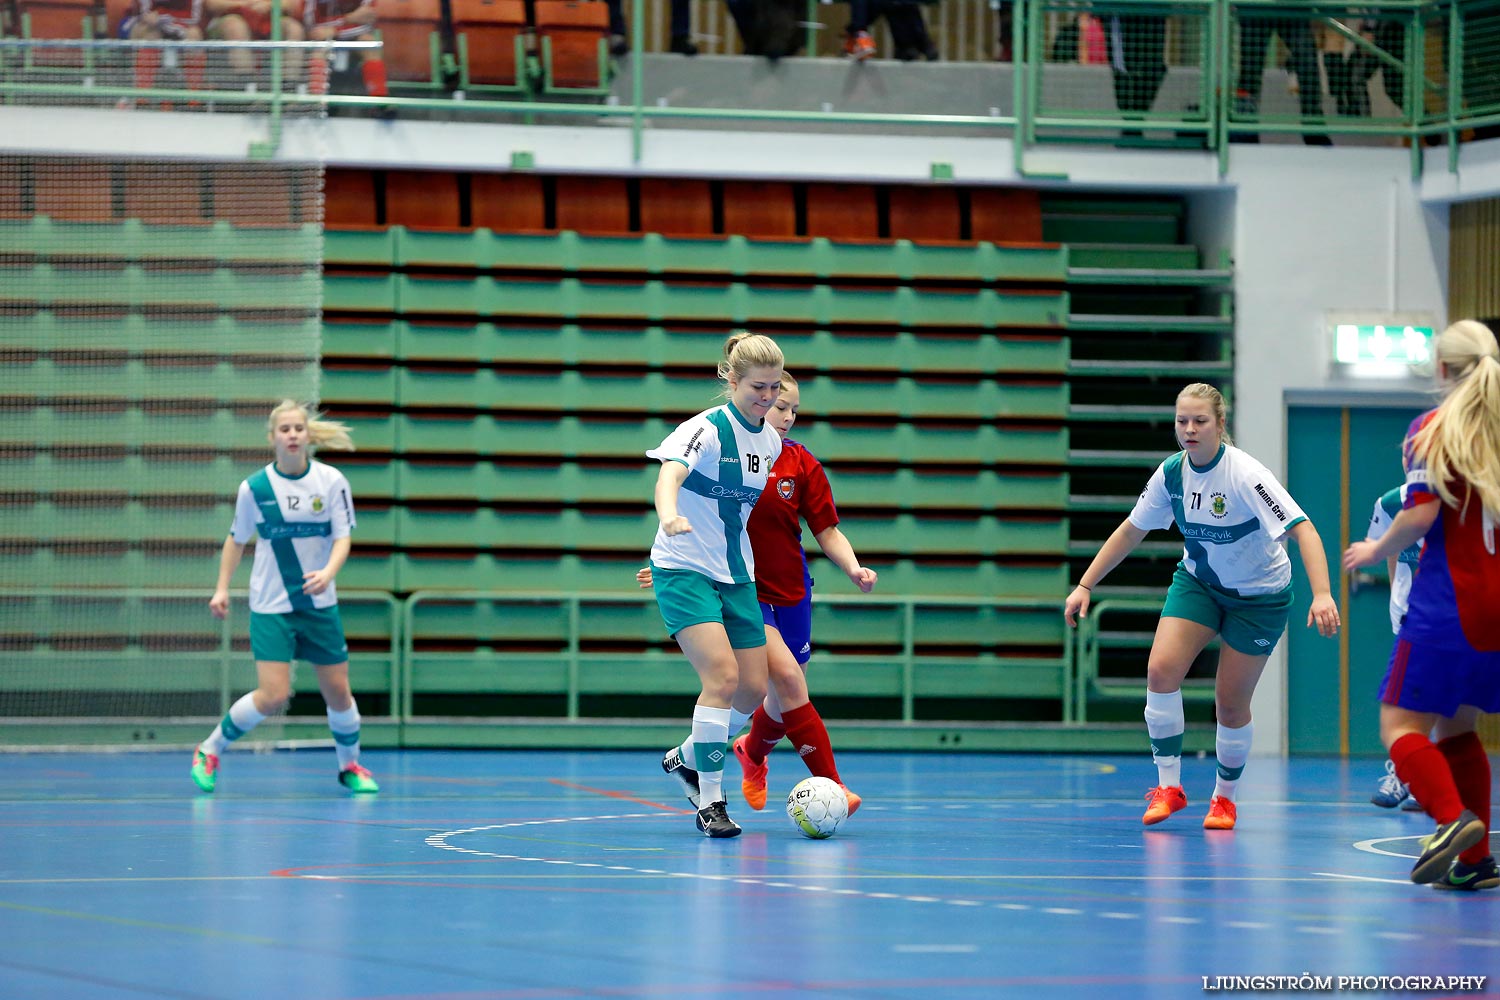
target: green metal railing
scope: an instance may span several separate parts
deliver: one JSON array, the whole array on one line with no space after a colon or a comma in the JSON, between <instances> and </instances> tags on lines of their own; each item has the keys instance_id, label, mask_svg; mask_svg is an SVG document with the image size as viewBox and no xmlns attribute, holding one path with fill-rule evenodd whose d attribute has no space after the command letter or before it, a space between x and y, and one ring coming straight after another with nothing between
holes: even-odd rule
<instances>
[{"instance_id":1,"label":"green metal railing","mask_svg":"<svg viewBox=\"0 0 1500 1000\"><path fill-rule=\"evenodd\" d=\"M201 636L217 635L215 649L192 654L217 661L218 712L226 712L237 695L231 677L236 663L244 662L245 654L234 649L234 640L240 620L236 613L216 622L209 618L204 591L154 587L130 588L53 587L36 589L5 587L0 588L0 603L13 605L22 602L119 602L128 606L151 601L176 602L200 608L206 622ZM399 704L401 625L400 603L392 594L376 591L340 590L340 606L371 605L385 608L385 627L388 631L390 668L387 683L393 710ZM76 664L108 672L118 667L118 656L111 651L82 649L45 652L46 662ZM75 621L52 621L45 617L32 625L45 638L60 630L71 636L88 635ZM161 668L152 667L162 680L171 673L172 649L150 649L150 659L161 661ZM231 592L232 606L243 610L247 592L240 590ZM27 655L26 649L12 646L11 656L22 659ZM4 694L4 679L0 674L0 694Z\"/></svg>"},{"instance_id":2,"label":"green metal railing","mask_svg":"<svg viewBox=\"0 0 1500 1000\"><path fill-rule=\"evenodd\" d=\"M1007 669L1029 669L1032 676L1056 671L1055 681L1033 687L1030 697L1058 698L1063 727L1088 727L1090 704L1144 700L1144 657L1152 642L1150 629L1107 630L1103 621L1120 613L1155 614L1161 609L1157 598L1108 597L1094 604L1074 631L1061 626L1061 601L1050 598L1003 599L858 595L817 595L815 604L825 609L847 608L892 615L881 652L857 654L818 651L815 661L823 671L825 694L831 670L863 671L878 668L893 672L895 680L880 693L900 700L899 724L942 724L942 720L917 717L924 670L992 670L991 677L1002 677ZM608 608L639 607L652 622L650 593L530 593L495 590L421 591L401 599L385 591L341 590L340 606L372 605L382 617L366 621L365 634L388 638L389 672L384 685L390 707L386 716L370 715L370 721L400 726L421 720L414 699L425 693L421 670L424 640L453 643L454 631L439 628L426 635L420 620L423 609L434 605L476 606L493 601L509 614L495 631L549 640L551 651L497 652L486 663L502 670L508 663L549 664L561 670L530 692L562 696L566 707L561 716L537 717L547 725L575 724L588 718L581 708L588 689L584 667L619 669L612 693L655 693L696 688L690 672L670 643L650 658L637 651L598 651L585 648L588 630ZM932 654L923 650L918 625L923 612L1003 615L1008 612L1055 614L1060 622L1055 656L1016 658ZM136 682L120 675L119 653L97 650L28 652L13 644L10 685L0 671L0 693L43 690L91 692ZM217 634L216 648L188 653L151 649L150 676L138 681L150 691L183 691L177 665L184 656L217 660L218 713L226 712L246 680L232 676L247 665L244 651L234 649L234 637L244 631L236 614L219 622L206 623L200 637ZM38 591L0 587L0 603L65 601L178 602L196 607L205 603L202 591L177 588L51 588ZM82 676L17 677L27 657L97 671L109 682L90 689ZM1140 650L1143 662L1139 677L1101 678L1100 655L1109 648ZM943 697L998 698L1011 693L1003 682L987 689L982 681L961 677ZM1211 679L1186 682L1183 694L1193 702L1209 702L1214 695ZM977 648L1004 643L1004 636L977 634L944 637L947 646L968 641ZM13 718L36 727L76 725L78 718L43 716ZM33 626L44 638L61 627L44 619ZM467 637L480 644L507 638L486 633ZM854 696L868 695L872 685L856 682ZM60 630L83 636L75 620ZM244 591L235 591L235 608L243 608ZM536 608L533 615L516 615L515 608ZM561 622L561 630L546 632L551 622Z\"/></svg>"},{"instance_id":3,"label":"green metal railing","mask_svg":"<svg viewBox=\"0 0 1500 1000\"><path fill-rule=\"evenodd\" d=\"M270 79L279 80L283 61L293 52L321 55L372 48L380 42L276 42L280 21L273 16L273 41L255 43L0 39L0 100L96 104L102 99L251 105L267 112L267 134L251 153L271 156L280 144L283 114L328 107L442 114L457 117L520 117L525 121L623 119L630 123L634 156L639 160L652 121L832 123L911 128L956 128L1013 137L1016 166L1025 175L1025 151L1038 143L1057 140L1057 130L1084 141L1116 141L1121 128L1169 131L1217 153L1224 168L1236 132L1388 136L1410 142L1415 169L1424 137L1448 140L1450 167L1457 169L1459 140L1471 129L1500 126L1500 86L1492 67L1500 52L1500 0L1471 0L1467 3L1397 0L1361 5L1251 0L1015 0L1013 18L1016 57L1010 66L994 64L995 73L1010 73L1013 96L1009 114L961 115L659 106L645 99L645 59L630 58L628 85L615 103L599 103L598 88L562 98L554 91L466 94L464 101L440 97L359 97L286 93L276 85L267 94L173 89L136 90L128 80L100 83L101 63L127 63L133 52L146 47L171 49L249 47L268 53ZM1391 74L1402 67L1404 83L1393 96L1401 116L1377 120L1343 114L1315 118L1263 116L1236 111L1234 72L1236 34L1244 25L1307 24ZM1171 71L1197 74L1189 107L1175 112L1125 112L1048 97L1048 80L1063 70L1043 51L1059 20L1082 11L1112 27L1120 16L1160 23L1163 47L1172 36ZM85 70L36 69L32 55L47 48L82 48ZM646 17L644 0L633 0L632 51L643 53ZM1398 29L1399 43L1374 38L1359 23L1370 19ZM1109 65L1093 69L1108 76Z\"/></svg>"},{"instance_id":4,"label":"green metal railing","mask_svg":"<svg viewBox=\"0 0 1500 1000\"><path fill-rule=\"evenodd\" d=\"M590 607L644 605L654 601L650 593L524 593L488 590L422 591L412 593L404 602L401 631L402 663L400 716L406 721L415 717L413 698L420 686L415 667L421 656L416 646L422 637L417 617L423 604L501 602L562 610L566 628L564 635L553 637L561 647L555 651L526 652L524 660L563 666L565 673L566 720L577 721L583 696L582 667L584 660L618 662L623 671L638 666L641 658L637 652L585 652L583 645L584 622ZM893 596L816 595L815 604L822 607L890 608L896 617L898 651L878 656L897 669L901 722L915 722L919 671L937 658L918 652L917 617L919 609L956 609L995 612L1014 611L1057 611L1058 603L1050 599ZM1070 633L1062 632L1056 667L1062 722L1074 722L1074 645ZM838 661L838 654L819 655L820 661ZM875 654L855 657L862 662L877 658ZM984 692L975 689L970 695L980 697Z\"/></svg>"}]
</instances>

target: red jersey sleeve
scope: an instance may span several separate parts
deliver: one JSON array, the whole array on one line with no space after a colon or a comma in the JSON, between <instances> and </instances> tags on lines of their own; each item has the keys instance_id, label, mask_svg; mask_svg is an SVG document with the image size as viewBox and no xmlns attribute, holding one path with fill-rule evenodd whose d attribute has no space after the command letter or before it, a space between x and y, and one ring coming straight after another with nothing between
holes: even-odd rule
<instances>
[{"instance_id":1,"label":"red jersey sleeve","mask_svg":"<svg viewBox=\"0 0 1500 1000\"><path fill-rule=\"evenodd\" d=\"M803 457L801 473L802 497L799 510L802 520L806 523L810 532L815 536L830 527L837 526L839 520L832 496L831 487L821 463L804 448L798 450Z\"/></svg>"}]
</instances>

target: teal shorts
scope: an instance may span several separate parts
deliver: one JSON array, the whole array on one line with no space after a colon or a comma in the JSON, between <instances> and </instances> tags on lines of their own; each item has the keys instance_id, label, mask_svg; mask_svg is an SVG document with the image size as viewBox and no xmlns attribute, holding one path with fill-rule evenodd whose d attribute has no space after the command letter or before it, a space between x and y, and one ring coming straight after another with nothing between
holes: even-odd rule
<instances>
[{"instance_id":1,"label":"teal shorts","mask_svg":"<svg viewBox=\"0 0 1500 1000\"><path fill-rule=\"evenodd\" d=\"M663 569L652 565L653 588L668 634L674 637L681 630L695 624L717 622L723 624L733 649L746 649L764 646L766 642L764 622L754 583L724 584L695 571Z\"/></svg>"},{"instance_id":2,"label":"teal shorts","mask_svg":"<svg viewBox=\"0 0 1500 1000\"><path fill-rule=\"evenodd\" d=\"M317 666L334 665L348 661L348 649L338 608L336 604L328 608L303 610L272 614L251 612L250 635L252 653L256 661L285 662L296 660Z\"/></svg>"},{"instance_id":3,"label":"teal shorts","mask_svg":"<svg viewBox=\"0 0 1500 1000\"><path fill-rule=\"evenodd\" d=\"M1288 584L1283 590L1269 594L1249 596L1235 596L1204 584L1179 565L1174 574L1161 617L1174 617L1188 620L1215 630L1226 644L1237 651L1252 656L1266 655L1272 652L1286 628L1294 598L1292 585Z\"/></svg>"}]
</instances>

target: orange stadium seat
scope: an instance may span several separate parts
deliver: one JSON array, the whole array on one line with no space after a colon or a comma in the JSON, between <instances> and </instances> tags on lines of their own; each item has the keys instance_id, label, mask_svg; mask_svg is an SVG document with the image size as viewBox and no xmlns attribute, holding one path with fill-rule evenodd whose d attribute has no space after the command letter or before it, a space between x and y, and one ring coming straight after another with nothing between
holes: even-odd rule
<instances>
[{"instance_id":1,"label":"orange stadium seat","mask_svg":"<svg viewBox=\"0 0 1500 1000\"><path fill-rule=\"evenodd\" d=\"M958 193L954 188L930 186L896 186L889 189L889 229L892 238L916 241L957 241L962 237Z\"/></svg>"},{"instance_id":2,"label":"orange stadium seat","mask_svg":"<svg viewBox=\"0 0 1500 1000\"><path fill-rule=\"evenodd\" d=\"M976 188L970 190L970 227L972 240L999 243L1042 243L1042 217L1040 192L1035 190L1008 188Z\"/></svg>"},{"instance_id":3,"label":"orange stadium seat","mask_svg":"<svg viewBox=\"0 0 1500 1000\"><path fill-rule=\"evenodd\" d=\"M545 229L545 203L542 179L536 175L508 173L504 174L474 174L471 178L471 213L474 226L500 233L535 232Z\"/></svg>"},{"instance_id":4,"label":"orange stadium seat","mask_svg":"<svg viewBox=\"0 0 1500 1000\"><path fill-rule=\"evenodd\" d=\"M740 235L752 238L785 239L797 236L795 194L790 182L726 181L723 185L723 204L724 230L727 235Z\"/></svg>"},{"instance_id":5,"label":"orange stadium seat","mask_svg":"<svg viewBox=\"0 0 1500 1000\"><path fill-rule=\"evenodd\" d=\"M385 178L386 224L405 226L409 228L451 230L460 227L460 211L457 175L447 171L388 171Z\"/></svg>"},{"instance_id":6,"label":"orange stadium seat","mask_svg":"<svg viewBox=\"0 0 1500 1000\"><path fill-rule=\"evenodd\" d=\"M874 240L879 238L878 212L875 188L868 184L808 184L807 189L807 235L838 240Z\"/></svg>"},{"instance_id":7,"label":"orange stadium seat","mask_svg":"<svg viewBox=\"0 0 1500 1000\"><path fill-rule=\"evenodd\" d=\"M31 214L26 208L24 194L28 174L27 165L13 160L0 160L0 219L27 219Z\"/></svg>"},{"instance_id":8,"label":"orange stadium seat","mask_svg":"<svg viewBox=\"0 0 1500 1000\"><path fill-rule=\"evenodd\" d=\"M35 213L55 220L81 222L106 222L115 220L112 169L108 163L93 161L54 161L42 159L33 162L33 188Z\"/></svg>"},{"instance_id":9,"label":"orange stadium seat","mask_svg":"<svg viewBox=\"0 0 1500 1000\"><path fill-rule=\"evenodd\" d=\"M432 47L434 35L440 39L443 17L441 0L380 0L377 26L383 45L383 56L389 80L415 82L432 82L436 68L433 63Z\"/></svg>"},{"instance_id":10,"label":"orange stadium seat","mask_svg":"<svg viewBox=\"0 0 1500 1000\"><path fill-rule=\"evenodd\" d=\"M25 39L76 39L96 36L95 24L96 0L14 0L18 34ZM34 53L33 60L35 64L49 66L82 66L84 61L84 51L80 49L57 49Z\"/></svg>"},{"instance_id":11,"label":"orange stadium seat","mask_svg":"<svg viewBox=\"0 0 1500 1000\"><path fill-rule=\"evenodd\" d=\"M601 44L608 34L608 6L600 0L535 0L535 20L538 36L545 41L543 56L547 73L547 85L555 89L584 89L601 87L606 83L607 59L600 58Z\"/></svg>"},{"instance_id":12,"label":"orange stadium seat","mask_svg":"<svg viewBox=\"0 0 1500 1000\"><path fill-rule=\"evenodd\" d=\"M154 163L150 164L127 164L125 168L125 215L148 223L164 225L201 225L211 221L203 215L204 169L200 164Z\"/></svg>"},{"instance_id":13,"label":"orange stadium seat","mask_svg":"<svg viewBox=\"0 0 1500 1000\"><path fill-rule=\"evenodd\" d=\"M466 85L511 87L519 84L524 78L525 41L529 31L524 0L451 0L453 30L460 43L460 68Z\"/></svg>"},{"instance_id":14,"label":"orange stadium seat","mask_svg":"<svg viewBox=\"0 0 1500 1000\"><path fill-rule=\"evenodd\" d=\"M713 205L709 182L700 180L647 178L640 181L640 221L642 231L671 236L707 236L713 234Z\"/></svg>"},{"instance_id":15,"label":"orange stadium seat","mask_svg":"<svg viewBox=\"0 0 1500 1000\"><path fill-rule=\"evenodd\" d=\"M326 228L356 228L376 226L378 217L373 174L367 169L327 168L324 179L324 223Z\"/></svg>"},{"instance_id":16,"label":"orange stadium seat","mask_svg":"<svg viewBox=\"0 0 1500 1000\"><path fill-rule=\"evenodd\" d=\"M287 227L302 221L305 192L293 175L289 184L274 183L269 174L257 179L247 178L243 167L211 167L214 217L240 227Z\"/></svg>"},{"instance_id":17,"label":"orange stadium seat","mask_svg":"<svg viewBox=\"0 0 1500 1000\"><path fill-rule=\"evenodd\" d=\"M556 225L558 229L605 235L624 234L630 232L629 217L629 202L626 181L622 178L570 176L556 177Z\"/></svg>"}]
</instances>

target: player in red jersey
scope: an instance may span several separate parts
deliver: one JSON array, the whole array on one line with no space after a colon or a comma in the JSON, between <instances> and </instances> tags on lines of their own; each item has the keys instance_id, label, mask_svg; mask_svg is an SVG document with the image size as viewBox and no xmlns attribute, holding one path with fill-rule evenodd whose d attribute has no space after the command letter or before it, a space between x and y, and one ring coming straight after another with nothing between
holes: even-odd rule
<instances>
[{"instance_id":1,"label":"player in red jersey","mask_svg":"<svg viewBox=\"0 0 1500 1000\"><path fill-rule=\"evenodd\" d=\"M1439 377L1448 387L1442 404L1413 421L1405 442L1408 489L1403 508L1381 540L1354 543L1343 556L1346 571L1378 562L1421 539L1423 546L1404 619L1380 693L1382 737L1398 775L1438 825L1412 871L1412 881L1465 890L1500 887L1500 873L1490 852L1491 770L1476 729L1479 712L1500 712L1500 552L1496 538L1500 515L1500 349L1492 332L1478 321L1463 320L1444 329L1435 346Z\"/></svg>"},{"instance_id":2,"label":"player in red jersey","mask_svg":"<svg viewBox=\"0 0 1500 1000\"><path fill-rule=\"evenodd\" d=\"M784 735L790 739L812 775L827 777L842 785L825 725L809 698L804 670L811 654L811 612L812 582L802 545L801 524L804 520L823 552L865 594L874 588L879 574L862 564L840 529L832 492L821 464L805 447L787 437L800 410L800 394L795 378L783 371L781 394L766 419L783 437L783 451L747 524L757 563L757 589L766 626L770 680L766 698L751 716L750 730L733 741L733 750L742 768L742 794L753 809L764 807L769 754ZM860 797L845 788L851 814L859 807Z\"/></svg>"},{"instance_id":3,"label":"player in red jersey","mask_svg":"<svg viewBox=\"0 0 1500 1000\"><path fill-rule=\"evenodd\" d=\"M305 22L306 36L309 41L351 41L369 36L376 28L376 0L307 0ZM364 50L357 56L367 96L386 96L388 92L385 64L378 50ZM346 52L338 52L330 59L313 58L309 65L309 90L315 94L327 93L328 62L332 61L341 68Z\"/></svg>"},{"instance_id":4,"label":"player in red jersey","mask_svg":"<svg viewBox=\"0 0 1500 1000\"><path fill-rule=\"evenodd\" d=\"M810 773L842 784L825 724L810 700L804 671L811 654L811 609L812 583L801 542L800 521L805 520L823 551L863 593L871 592L879 578L875 570L861 565L849 541L837 527L838 517L828 481L820 462L800 444L786 437L797 417L801 397L794 377L783 371L779 398L764 419L783 436L783 449L767 479L766 487L746 524L756 562L756 586L765 625L770 681L765 699L750 718L750 730L734 741L733 750L743 769L742 793L753 810L763 809L767 798L768 755L783 736L790 738ZM862 798L845 787L850 814L859 808ZM643 588L652 585L649 567L636 574Z\"/></svg>"},{"instance_id":5,"label":"player in red jersey","mask_svg":"<svg viewBox=\"0 0 1500 1000\"><path fill-rule=\"evenodd\" d=\"M203 0L136 0L127 16L122 19L117 31L118 38L139 41L164 40L173 41L200 41L204 39L203 24L204 15ZM157 76L164 62L168 62L170 68L179 62L175 50L164 60L164 49L144 46L134 54L134 80L136 89L150 89L156 85ZM205 61L203 49L186 52L180 61L184 80L191 89L202 89Z\"/></svg>"},{"instance_id":6,"label":"player in red jersey","mask_svg":"<svg viewBox=\"0 0 1500 1000\"><path fill-rule=\"evenodd\" d=\"M209 19L208 36L214 40L233 41L269 40L272 33L272 0L204 0L204 7ZM303 24L303 0L283 0L281 7L280 40L290 42L302 41L305 36ZM255 55L250 49L230 49L227 57L231 67L237 73L247 76L255 71ZM295 51L289 51L283 55L283 78L289 80L300 77L302 59Z\"/></svg>"}]
</instances>

